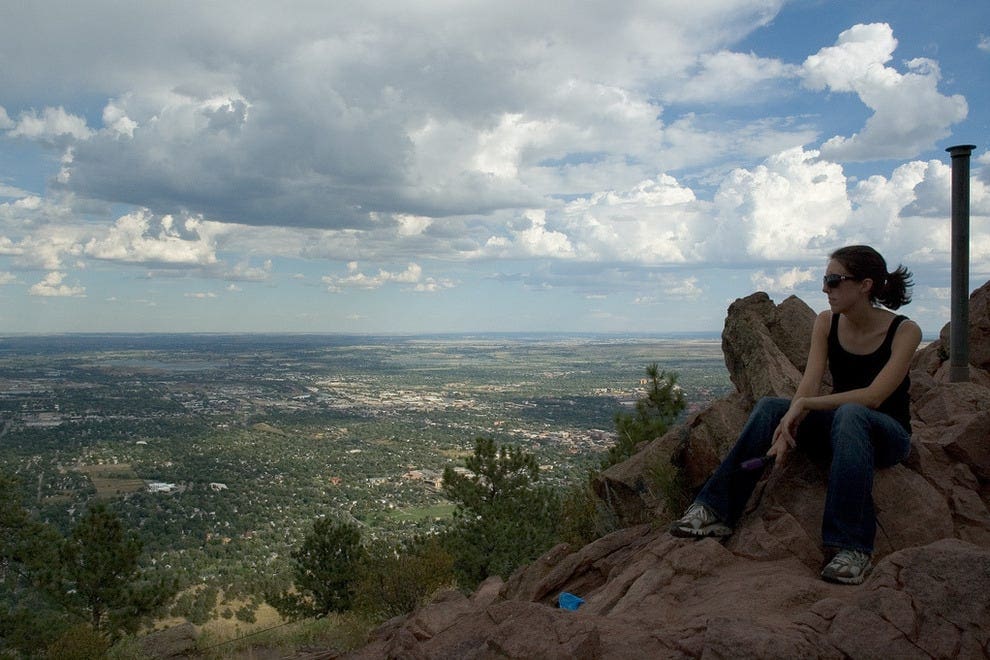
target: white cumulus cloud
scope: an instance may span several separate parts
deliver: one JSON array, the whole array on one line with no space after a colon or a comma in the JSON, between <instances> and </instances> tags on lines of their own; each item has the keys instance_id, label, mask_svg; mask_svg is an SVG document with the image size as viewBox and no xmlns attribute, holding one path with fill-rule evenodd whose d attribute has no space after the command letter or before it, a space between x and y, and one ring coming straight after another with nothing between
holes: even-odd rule
<instances>
[{"instance_id":1,"label":"white cumulus cloud","mask_svg":"<svg viewBox=\"0 0 990 660\"><path fill-rule=\"evenodd\" d=\"M204 240L197 232L197 221L189 219L181 229L169 215L158 218L143 209L118 217L116 222L103 237L90 239L85 246L85 254L96 259L136 263L150 262L171 265L198 265L211 264L217 261L214 247L210 240Z\"/></svg>"},{"instance_id":2,"label":"white cumulus cloud","mask_svg":"<svg viewBox=\"0 0 990 660\"><path fill-rule=\"evenodd\" d=\"M415 263L409 263L404 271L388 271L381 268L376 274L370 275L361 272L358 262L350 262L347 266L348 274L343 276L328 275L323 277L322 281L330 292L340 292L346 289L377 289L389 283L412 285L410 290L428 292L446 288L443 283L428 278L424 280L421 266Z\"/></svg>"},{"instance_id":3,"label":"white cumulus cloud","mask_svg":"<svg viewBox=\"0 0 990 660\"><path fill-rule=\"evenodd\" d=\"M753 53L742 53L723 50L718 52L702 54L698 59L697 71L686 77L684 84L675 88L666 95L667 99L683 103L754 103L763 100L764 88L776 86L784 80L798 76L799 68L774 59L762 58Z\"/></svg>"},{"instance_id":4,"label":"white cumulus cloud","mask_svg":"<svg viewBox=\"0 0 990 660\"><path fill-rule=\"evenodd\" d=\"M841 33L835 46L824 48L806 59L803 66L806 85L812 88L854 93L874 112L862 130L851 136L834 136L821 147L822 155L831 159L856 161L910 157L932 147L936 141L949 135L951 126L965 119L968 109L965 98L960 95L946 96L939 93L940 70L938 64L931 59L915 58L905 63L907 74L886 65L892 58L898 43L889 24L857 25Z\"/></svg>"},{"instance_id":5,"label":"white cumulus cloud","mask_svg":"<svg viewBox=\"0 0 990 660\"><path fill-rule=\"evenodd\" d=\"M273 263L271 259L266 259L261 266L253 266L246 260L238 263L227 270L224 274L224 279L235 281L247 281L260 282L270 280L273 269Z\"/></svg>"},{"instance_id":6,"label":"white cumulus cloud","mask_svg":"<svg viewBox=\"0 0 990 660\"><path fill-rule=\"evenodd\" d=\"M804 283L816 281L821 274L823 270L796 268L781 269L771 272L759 270L751 275L750 279L756 290L771 292L779 292L794 293L797 288Z\"/></svg>"},{"instance_id":7,"label":"white cumulus cloud","mask_svg":"<svg viewBox=\"0 0 990 660\"><path fill-rule=\"evenodd\" d=\"M613 313L608 306L715 300L713 319L724 312L722 302L752 285L813 293L823 256L843 242L869 242L939 278L947 258L948 170L940 143L951 131L980 127L986 111L986 53L973 47L980 27L969 26L964 45L945 43L946 27L933 24L922 39L902 7L884 9L883 23L853 24L866 10L833 14L827 3L811 3L797 14L786 0L584 2L567 12L552 4L505 0L496 3L366 2L335 6L307 0L284 6L218 0L207 3L66 3L54 14L44 3L8 2L0 19L0 62L30 61L31 67L1 67L0 151L9 170L0 172L0 271L128 273L140 264L147 277L104 278L116 300L157 299L162 278L222 281L214 287L189 285L191 291L230 291L244 283L242 299L284 287L286 307L296 304L313 282L350 295L348 304L397 291L432 293L439 310L451 288L485 282L497 296L554 297L555 303L512 322L554 327L554 319L530 320L579 301ZM990 267L990 157L981 145L973 158L973 269ZM962 0L969 16L986 14L978 0ZM72 290L64 274L48 290ZM285 318L305 317L295 308Z\"/></svg>"},{"instance_id":8,"label":"white cumulus cloud","mask_svg":"<svg viewBox=\"0 0 990 660\"><path fill-rule=\"evenodd\" d=\"M93 135L93 131L88 127L84 118L69 113L62 107L47 107L40 111L26 111L21 113L7 134L11 137L21 137L40 140L53 141L59 138L69 137L81 140L85 140Z\"/></svg>"},{"instance_id":9,"label":"white cumulus cloud","mask_svg":"<svg viewBox=\"0 0 990 660\"><path fill-rule=\"evenodd\" d=\"M66 276L65 272L51 271L39 282L30 287L29 291L30 295L44 297L85 297L85 287L74 285L64 284L63 282Z\"/></svg>"},{"instance_id":10,"label":"white cumulus cloud","mask_svg":"<svg viewBox=\"0 0 990 660\"><path fill-rule=\"evenodd\" d=\"M818 153L797 148L777 154L752 170L736 169L723 181L715 198L719 225L710 238L722 258L729 259L742 256L762 260L803 260L822 253L822 246L834 241L837 229L845 224L851 211L846 188L846 179L841 166L818 158Z\"/></svg>"}]
</instances>

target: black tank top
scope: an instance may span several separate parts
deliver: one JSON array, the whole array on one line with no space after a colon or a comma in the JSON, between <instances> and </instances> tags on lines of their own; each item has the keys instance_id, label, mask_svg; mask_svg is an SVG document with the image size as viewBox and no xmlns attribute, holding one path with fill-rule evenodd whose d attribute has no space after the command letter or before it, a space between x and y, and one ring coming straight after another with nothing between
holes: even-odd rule
<instances>
[{"instance_id":1,"label":"black tank top","mask_svg":"<svg viewBox=\"0 0 990 660\"><path fill-rule=\"evenodd\" d=\"M875 352L865 355L852 354L841 347L838 337L838 328L839 314L833 314L828 343L828 363L833 382L833 392L837 393L867 387L875 378L890 359L893 339L898 327L908 317L901 315L895 316L890 325L883 343ZM910 413L910 378L907 374L894 392L876 409L891 416L911 434Z\"/></svg>"}]
</instances>

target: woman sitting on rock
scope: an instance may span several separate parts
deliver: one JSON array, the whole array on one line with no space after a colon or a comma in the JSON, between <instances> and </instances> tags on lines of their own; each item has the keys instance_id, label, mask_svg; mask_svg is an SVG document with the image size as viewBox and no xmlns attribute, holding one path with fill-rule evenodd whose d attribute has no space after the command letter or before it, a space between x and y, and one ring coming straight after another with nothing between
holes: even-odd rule
<instances>
[{"instance_id":1,"label":"woman sitting on rock","mask_svg":"<svg viewBox=\"0 0 990 660\"><path fill-rule=\"evenodd\" d=\"M823 292L827 294L830 309L819 314L814 324L807 366L793 399L767 398L759 400L734 447L706 483L684 515L670 526L671 534L684 537L730 536L760 476L760 471L743 469L743 462L766 455L780 469L794 446L831 449L831 459L822 529L823 545L835 554L820 573L825 580L847 584L860 584L869 570L876 525L872 494L874 469L892 466L906 458L910 448L909 367L921 340L921 330L915 322L890 312L910 302L911 274L902 266L888 274L884 258L870 246L849 246L835 251L830 257L823 280ZM826 366L832 375L832 394L820 394Z\"/></svg>"}]
</instances>

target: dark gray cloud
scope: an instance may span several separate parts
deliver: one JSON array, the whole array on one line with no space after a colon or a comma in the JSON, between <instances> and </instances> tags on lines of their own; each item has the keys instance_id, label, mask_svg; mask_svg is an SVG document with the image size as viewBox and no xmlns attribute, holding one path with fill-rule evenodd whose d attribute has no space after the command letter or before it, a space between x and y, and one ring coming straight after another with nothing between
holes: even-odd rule
<instances>
[{"instance_id":1,"label":"dark gray cloud","mask_svg":"<svg viewBox=\"0 0 990 660\"><path fill-rule=\"evenodd\" d=\"M736 0L715 10L684 2L586 5L577 13L518 2L467 5L373 2L347 7L319 2L296 2L280 7L265 2L19 3L8 12L0 30L0 58L31 61L31 69L7 69L0 77L12 118L37 101L69 108L83 98L93 136L76 140L57 188L85 197L144 206L158 213L190 213L225 222L332 228L369 228L390 212L442 217L542 205L548 195L578 190L541 162L566 163L570 152L611 154L613 160L648 163L659 121L646 98L704 50L726 44L767 21L780 6L777 0ZM92 104L105 104L102 127L92 120Z\"/></svg>"}]
</instances>

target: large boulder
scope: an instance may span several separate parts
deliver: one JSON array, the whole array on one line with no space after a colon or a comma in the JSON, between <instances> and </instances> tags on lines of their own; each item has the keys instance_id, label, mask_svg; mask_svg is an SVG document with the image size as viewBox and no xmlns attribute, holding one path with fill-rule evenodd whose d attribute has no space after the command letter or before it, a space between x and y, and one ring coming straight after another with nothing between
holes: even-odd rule
<instances>
[{"instance_id":1,"label":"large boulder","mask_svg":"<svg viewBox=\"0 0 990 660\"><path fill-rule=\"evenodd\" d=\"M970 381L985 387L990 387L990 281L972 292L969 301L969 318L968 346L970 374ZM932 342L918 352L912 366L912 382L922 384L922 388L912 388L912 397L918 396L935 384L949 382L951 344L950 339L951 324L947 323L942 328L938 339Z\"/></svg>"},{"instance_id":2,"label":"large boulder","mask_svg":"<svg viewBox=\"0 0 990 660\"><path fill-rule=\"evenodd\" d=\"M738 300L730 305L722 336L722 349L731 380L741 394L751 403L765 396L791 396L799 384L810 347L811 330L815 317L814 311L798 298L792 296L777 307L765 293L760 292Z\"/></svg>"},{"instance_id":3,"label":"large boulder","mask_svg":"<svg viewBox=\"0 0 990 660\"><path fill-rule=\"evenodd\" d=\"M600 588L581 594L586 602L576 613L554 607L552 598L539 601L502 597L473 604L472 597L446 595L401 622L392 622L378 631L367 646L347 656L354 659L405 658L558 658L617 659L711 657L756 658L981 658L990 648L990 550L958 539L945 539L893 553L881 560L863 585L850 587L822 582L815 571L792 559L744 560L714 540L684 541L656 531Z\"/></svg>"},{"instance_id":4,"label":"large boulder","mask_svg":"<svg viewBox=\"0 0 990 660\"><path fill-rule=\"evenodd\" d=\"M990 379L990 301L990 288L984 286L971 309L973 366L970 383L948 383L945 345L941 339L919 351L912 368L913 451L903 464L877 472L873 489L878 522L874 570L861 586L825 584L818 576L824 556L819 534L826 486L826 467L800 453L760 483L735 534L726 541L678 539L666 532L662 520L671 516L649 476L661 462L675 462L692 487L698 488L736 438L755 399L766 395L789 396L796 387L808 348L814 313L795 298L776 306L765 294L754 294L731 305L722 342L728 369L738 391L700 412L598 477L595 490L630 525L581 548L559 545L505 581L493 577L470 596L447 593L419 611L384 625L352 658L673 658L696 657L784 658L978 658L990 656ZM579 595L586 601L576 613L556 608L557 596L565 591Z\"/></svg>"}]
</instances>

